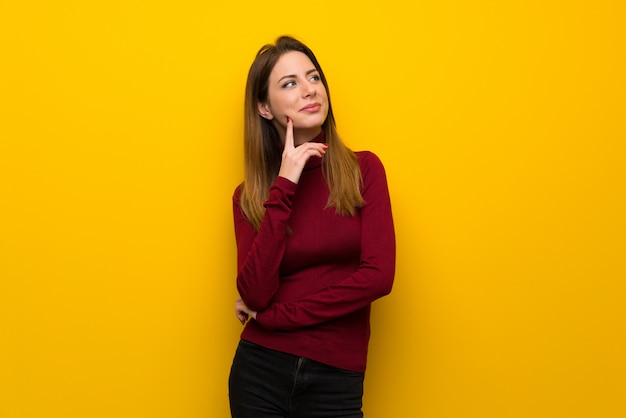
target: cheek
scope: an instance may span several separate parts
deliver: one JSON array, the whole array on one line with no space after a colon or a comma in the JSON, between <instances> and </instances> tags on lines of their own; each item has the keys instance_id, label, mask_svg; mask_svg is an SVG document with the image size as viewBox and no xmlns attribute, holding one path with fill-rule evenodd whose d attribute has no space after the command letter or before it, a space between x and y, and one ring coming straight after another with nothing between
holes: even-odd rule
<instances>
[{"instance_id":1,"label":"cheek","mask_svg":"<svg viewBox=\"0 0 626 418\"><path fill-rule=\"evenodd\" d=\"M325 88L324 90L323 86L318 94L323 97L327 102L327 97L328 97Z\"/></svg>"},{"instance_id":2,"label":"cheek","mask_svg":"<svg viewBox=\"0 0 626 418\"><path fill-rule=\"evenodd\" d=\"M271 104L273 110L277 111L288 108L297 102L297 97L292 94L288 94L282 93L284 94L277 94L270 96L270 100Z\"/></svg>"}]
</instances>

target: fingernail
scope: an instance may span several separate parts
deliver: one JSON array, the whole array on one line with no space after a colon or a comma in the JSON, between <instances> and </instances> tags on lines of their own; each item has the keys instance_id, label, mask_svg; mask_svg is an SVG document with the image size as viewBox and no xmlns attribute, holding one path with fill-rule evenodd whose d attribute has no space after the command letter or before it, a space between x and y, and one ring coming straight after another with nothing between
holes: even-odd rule
<instances>
[{"instance_id":1,"label":"fingernail","mask_svg":"<svg viewBox=\"0 0 626 418\"><path fill-rule=\"evenodd\" d=\"M291 122L290 121L290 119L288 116L287 118L287 123Z\"/></svg>"},{"instance_id":2,"label":"fingernail","mask_svg":"<svg viewBox=\"0 0 626 418\"><path fill-rule=\"evenodd\" d=\"M327 147L330 145L327 143L322 144Z\"/></svg>"}]
</instances>

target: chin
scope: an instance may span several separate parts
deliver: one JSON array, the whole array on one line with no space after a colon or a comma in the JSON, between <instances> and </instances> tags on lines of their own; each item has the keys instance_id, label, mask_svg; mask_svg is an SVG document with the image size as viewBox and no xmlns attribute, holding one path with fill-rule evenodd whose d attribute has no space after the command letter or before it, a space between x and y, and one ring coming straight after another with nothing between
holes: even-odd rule
<instances>
[{"instance_id":1,"label":"chin","mask_svg":"<svg viewBox=\"0 0 626 418\"><path fill-rule=\"evenodd\" d=\"M321 117L317 118L307 118L307 120L302 121L299 123L296 121L294 125L295 128L300 129L311 129L320 128L324 123L326 119L326 117L323 118Z\"/></svg>"},{"instance_id":2,"label":"chin","mask_svg":"<svg viewBox=\"0 0 626 418\"><path fill-rule=\"evenodd\" d=\"M310 131L322 129L321 128L322 124L304 124L300 125L296 125L295 124L294 129L305 131L312 130Z\"/></svg>"}]
</instances>

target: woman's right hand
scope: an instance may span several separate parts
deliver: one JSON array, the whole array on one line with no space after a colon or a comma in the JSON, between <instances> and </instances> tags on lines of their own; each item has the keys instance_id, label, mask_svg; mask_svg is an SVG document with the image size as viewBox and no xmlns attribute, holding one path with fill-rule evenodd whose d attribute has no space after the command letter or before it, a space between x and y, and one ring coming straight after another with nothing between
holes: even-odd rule
<instances>
[{"instance_id":1,"label":"woman's right hand","mask_svg":"<svg viewBox=\"0 0 626 418\"><path fill-rule=\"evenodd\" d=\"M241 297L236 297L235 310L236 316L243 325L251 318L256 319L257 312L252 310L246 306Z\"/></svg>"},{"instance_id":2,"label":"woman's right hand","mask_svg":"<svg viewBox=\"0 0 626 418\"><path fill-rule=\"evenodd\" d=\"M278 175L285 178L297 184L300 178L303 169L309 158L313 156L322 157L326 152L327 144L312 142L307 142L296 147L294 143L293 127L293 123L291 119L287 117L286 133L285 138L285 145L282 157L282 161Z\"/></svg>"}]
</instances>

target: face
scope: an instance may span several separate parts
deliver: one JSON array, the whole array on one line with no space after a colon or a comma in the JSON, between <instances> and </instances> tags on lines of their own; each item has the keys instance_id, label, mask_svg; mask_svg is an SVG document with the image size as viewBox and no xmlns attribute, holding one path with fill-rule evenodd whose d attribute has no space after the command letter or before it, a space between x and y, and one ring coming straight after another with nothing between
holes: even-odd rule
<instances>
[{"instance_id":1,"label":"face","mask_svg":"<svg viewBox=\"0 0 626 418\"><path fill-rule=\"evenodd\" d=\"M268 102L258 104L259 112L266 119L271 120L281 135L284 135L287 117L292 118L294 129L294 138L299 138L303 141L310 140L319 133L328 113L328 100L326 90L321 80L319 73L311 61L305 54L298 51L292 51L282 55L276 63L269 77L268 96Z\"/></svg>"}]
</instances>

